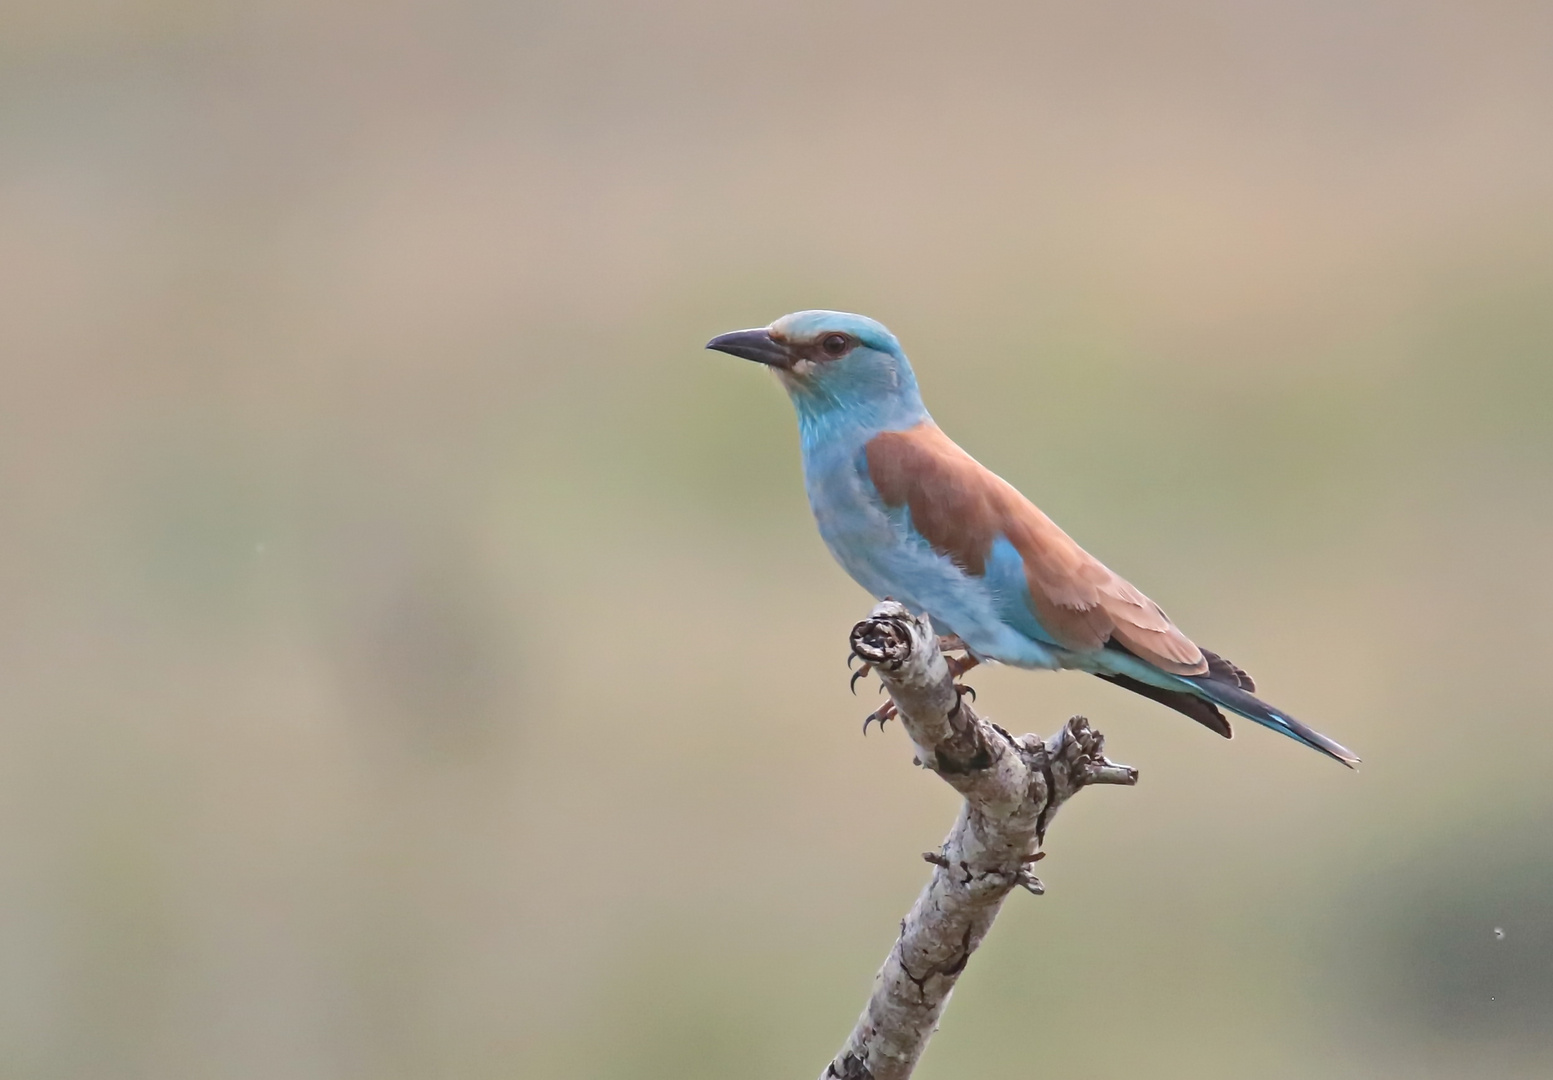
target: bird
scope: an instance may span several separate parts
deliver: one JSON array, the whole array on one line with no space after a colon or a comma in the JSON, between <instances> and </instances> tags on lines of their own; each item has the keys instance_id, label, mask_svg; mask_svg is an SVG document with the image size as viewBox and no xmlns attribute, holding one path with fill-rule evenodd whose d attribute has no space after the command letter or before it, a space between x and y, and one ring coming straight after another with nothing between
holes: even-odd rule
<instances>
[{"instance_id":1,"label":"bird","mask_svg":"<svg viewBox=\"0 0 1553 1080\"><path fill-rule=\"evenodd\" d=\"M705 348L761 364L772 370L796 407L806 493L822 538L837 562L875 599L894 599L968 654L954 673L991 660L1020 668L1083 671L1173 709L1226 738L1233 736L1226 709L1354 768L1360 760L1353 752L1254 695L1255 683L1241 668L1188 638L1157 604L1086 551L1013 486L978 462L939 428L925 407L912 366L895 335L873 318L841 311L808 310L787 314L765 327L733 331L710 339Z\"/></svg>"}]
</instances>

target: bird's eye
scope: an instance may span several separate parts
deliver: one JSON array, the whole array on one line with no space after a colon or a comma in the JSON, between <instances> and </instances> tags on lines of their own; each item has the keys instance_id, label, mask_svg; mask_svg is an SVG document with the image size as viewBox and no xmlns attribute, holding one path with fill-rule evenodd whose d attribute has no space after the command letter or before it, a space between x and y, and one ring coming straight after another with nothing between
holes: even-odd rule
<instances>
[{"instance_id":1,"label":"bird's eye","mask_svg":"<svg viewBox=\"0 0 1553 1080\"><path fill-rule=\"evenodd\" d=\"M846 335L839 333L832 333L825 336L820 343L821 349L830 357L839 357L847 351L850 341Z\"/></svg>"}]
</instances>

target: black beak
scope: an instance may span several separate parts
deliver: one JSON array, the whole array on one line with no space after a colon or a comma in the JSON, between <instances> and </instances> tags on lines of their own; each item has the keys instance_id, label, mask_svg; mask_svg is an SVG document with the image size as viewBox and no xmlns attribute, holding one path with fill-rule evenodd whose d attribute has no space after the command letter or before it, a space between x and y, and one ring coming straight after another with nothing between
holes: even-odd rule
<instances>
[{"instance_id":1,"label":"black beak","mask_svg":"<svg viewBox=\"0 0 1553 1080\"><path fill-rule=\"evenodd\" d=\"M718 336L707 343L706 348L727 353L734 356L775 367L787 367L791 359L786 348L772 338L766 328L736 331Z\"/></svg>"}]
</instances>

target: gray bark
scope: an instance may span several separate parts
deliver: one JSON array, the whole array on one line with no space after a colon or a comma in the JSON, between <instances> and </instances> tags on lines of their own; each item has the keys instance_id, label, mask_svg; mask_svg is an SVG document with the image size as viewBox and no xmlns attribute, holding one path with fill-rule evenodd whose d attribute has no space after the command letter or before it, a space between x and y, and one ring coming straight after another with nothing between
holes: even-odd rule
<instances>
[{"instance_id":1,"label":"gray bark","mask_svg":"<svg viewBox=\"0 0 1553 1080\"><path fill-rule=\"evenodd\" d=\"M930 880L902 924L899 937L875 979L872 996L843 1048L819 1080L904 1080L911 1075L937 1025L957 979L990 928L1005 899L1017 887L1039 895L1044 888L1031 871L1053 815L1062 803L1087 784L1135 784L1137 771L1105 760L1103 736L1077 715L1047 741L1031 734L1016 737L977 715L957 690L930 624L887 599L851 631L852 650L879 674L915 747L916 762L935 772L965 798L958 818L939 851L922 856L935 866Z\"/></svg>"}]
</instances>

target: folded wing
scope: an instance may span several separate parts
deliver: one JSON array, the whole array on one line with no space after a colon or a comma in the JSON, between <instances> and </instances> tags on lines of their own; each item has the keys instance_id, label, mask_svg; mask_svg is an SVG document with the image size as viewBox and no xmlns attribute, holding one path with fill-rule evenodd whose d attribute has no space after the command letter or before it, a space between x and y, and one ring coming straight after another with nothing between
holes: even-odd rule
<instances>
[{"instance_id":1,"label":"folded wing","mask_svg":"<svg viewBox=\"0 0 1553 1080\"><path fill-rule=\"evenodd\" d=\"M983 575L994 543L1003 536L1022 558L1033 616L1056 643L1076 651L1099 649L1112 641L1164 671L1180 675L1202 675L1210 670L1204 653L1173 624L1158 605L1091 556L1017 490L976 461L929 420L905 431L881 433L868 443L865 452L869 476L887 507L907 507L912 525L930 545L972 575Z\"/></svg>"}]
</instances>

